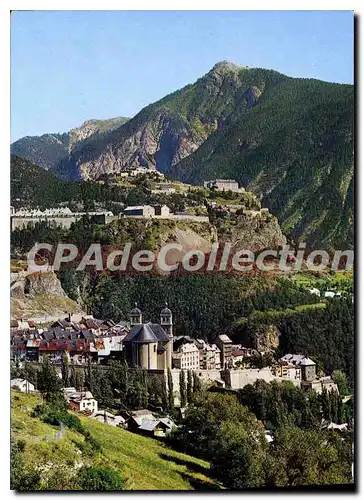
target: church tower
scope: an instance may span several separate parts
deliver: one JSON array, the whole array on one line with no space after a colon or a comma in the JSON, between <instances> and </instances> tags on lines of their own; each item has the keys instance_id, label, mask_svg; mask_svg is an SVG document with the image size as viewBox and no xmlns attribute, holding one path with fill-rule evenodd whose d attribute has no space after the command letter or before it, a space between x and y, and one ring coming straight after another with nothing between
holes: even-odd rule
<instances>
[{"instance_id":1,"label":"church tower","mask_svg":"<svg viewBox=\"0 0 364 500\"><path fill-rule=\"evenodd\" d=\"M166 346L166 368L172 368L172 363L173 341L173 324L172 313L168 306L167 301L165 304L165 308L163 308L160 314L160 323L162 327L170 339Z\"/></svg>"},{"instance_id":2,"label":"church tower","mask_svg":"<svg viewBox=\"0 0 364 500\"><path fill-rule=\"evenodd\" d=\"M165 304L165 308L163 308L160 314L160 323L163 329L164 329L168 336L173 337L173 328L172 313L170 309L168 308L168 304L167 301Z\"/></svg>"},{"instance_id":3,"label":"church tower","mask_svg":"<svg viewBox=\"0 0 364 500\"><path fill-rule=\"evenodd\" d=\"M135 308L131 310L130 315L130 320L131 326L134 326L136 324L141 324L142 322L142 314L141 310L137 307L137 302L135 302Z\"/></svg>"}]
</instances>

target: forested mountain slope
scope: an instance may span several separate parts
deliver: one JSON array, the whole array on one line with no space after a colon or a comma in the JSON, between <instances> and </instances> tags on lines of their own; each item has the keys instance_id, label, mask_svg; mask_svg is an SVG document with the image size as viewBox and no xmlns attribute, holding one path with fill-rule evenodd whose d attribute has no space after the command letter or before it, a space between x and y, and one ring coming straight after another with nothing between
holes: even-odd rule
<instances>
[{"instance_id":1,"label":"forested mountain slope","mask_svg":"<svg viewBox=\"0 0 364 500\"><path fill-rule=\"evenodd\" d=\"M281 220L284 232L313 246L348 248L353 245L353 203L354 177L353 136L354 94L352 86L326 83L314 80L286 79L263 95L257 105L244 114L237 115L230 125L213 135L191 156L172 168L172 173L183 181L198 183L206 179L215 177L234 178L250 190L262 196L262 202Z\"/></svg>"}]
</instances>

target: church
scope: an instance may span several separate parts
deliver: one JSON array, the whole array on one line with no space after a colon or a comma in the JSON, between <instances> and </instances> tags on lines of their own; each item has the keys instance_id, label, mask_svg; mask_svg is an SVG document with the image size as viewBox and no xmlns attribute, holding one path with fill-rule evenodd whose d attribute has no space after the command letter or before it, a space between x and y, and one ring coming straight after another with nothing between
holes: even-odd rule
<instances>
[{"instance_id":1,"label":"church","mask_svg":"<svg viewBox=\"0 0 364 500\"><path fill-rule=\"evenodd\" d=\"M160 312L160 323L143 323L142 313L136 303L130 314L131 330L123 340L124 348L124 356L130 367L134 367L138 366L147 370L165 370L172 367L173 335L172 313L167 304Z\"/></svg>"}]
</instances>

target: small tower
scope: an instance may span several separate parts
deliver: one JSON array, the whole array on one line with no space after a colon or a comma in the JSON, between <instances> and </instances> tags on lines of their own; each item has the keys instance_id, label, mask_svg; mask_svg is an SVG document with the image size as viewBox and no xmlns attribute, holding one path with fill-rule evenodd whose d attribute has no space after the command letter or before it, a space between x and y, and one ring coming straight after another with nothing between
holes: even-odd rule
<instances>
[{"instance_id":1,"label":"small tower","mask_svg":"<svg viewBox=\"0 0 364 500\"><path fill-rule=\"evenodd\" d=\"M306 355L305 356L301 361L300 363L301 369L301 376L303 381L311 382L315 380L316 378L316 363L312 360Z\"/></svg>"},{"instance_id":2,"label":"small tower","mask_svg":"<svg viewBox=\"0 0 364 500\"><path fill-rule=\"evenodd\" d=\"M165 304L165 308L163 308L160 314L160 323L163 329L164 329L168 336L173 337L173 328L172 313L170 309L168 308L168 304L167 301Z\"/></svg>"},{"instance_id":3,"label":"small tower","mask_svg":"<svg viewBox=\"0 0 364 500\"><path fill-rule=\"evenodd\" d=\"M173 328L172 313L168 306L167 301L165 304L165 308L162 309L160 316L160 323L162 327L170 339L166 346L166 368L172 369L173 338Z\"/></svg>"},{"instance_id":4,"label":"small tower","mask_svg":"<svg viewBox=\"0 0 364 500\"><path fill-rule=\"evenodd\" d=\"M137 307L138 305L136 301L135 304L135 308L131 310L130 315L130 320L131 326L135 325L136 324L141 324L142 322L142 314L141 310Z\"/></svg>"}]
</instances>

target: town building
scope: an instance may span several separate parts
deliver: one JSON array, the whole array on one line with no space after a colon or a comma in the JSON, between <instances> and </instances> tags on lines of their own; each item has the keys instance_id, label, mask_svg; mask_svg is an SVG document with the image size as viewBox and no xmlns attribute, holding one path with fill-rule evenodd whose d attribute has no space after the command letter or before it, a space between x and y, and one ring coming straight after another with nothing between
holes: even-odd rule
<instances>
[{"instance_id":1,"label":"town building","mask_svg":"<svg viewBox=\"0 0 364 500\"><path fill-rule=\"evenodd\" d=\"M98 402L94 398L90 391L73 391L65 389L66 398L71 409L81 412L88 412L92 413L98 411Z\"/></svg>"},{"instance_id":2,"label":"town building","mask_svg":"<svg viewBox=\"0 0 364 500\"><path fill-rule=\"evenodd\" d=\"M204 181L204 187L215 190L220 191L245 192L245 188L239 188L239 185L237 181L230 179L213 179L215 180Z\"/></svg>"},{"instance_id":3,"label":"town building","mask_svg":"<svg viewBox=\"0 0 364 500\"><path fill-rule=\"evenodd\" d=\"M212 346L211 346L215 354L215 370L221 370L222 367L221 362L221 351L217 345L216 344L212 344Z\"/></svg>"},{"instance_id":4,"label":"town building","mask_svg":"<svg viewBox=\"0 0 364 500\"><path fill-rule=\"evenodd\" d=\"M196 345L199 350L200 370L215 370L216 365L215 361L215 349L207 343L202 339L196 339L195 342Z\"/></svg>"},{"instance_id":5,"label":"town building","mask_svg":"<svg viewBox=\"0 0 364 500\"><path fill-rule=\"evenodd\" d=\"M232 340L225 334L223 334L218 336L216 340L216 344L219 348L221 352L220 353L221 365L222 369L225 369L230 367L232 363Z\"/></svg>"},{"instance_id":6,"label":"town building","mask_svg":"<svg viewBox=\"0 0 364 500\"><path fill-rule=\"evenodd\" d=\"M151 437L164 437L168 435L175 426L174 422L168 417L162 418L155 417L152 413L147 410L140 410L131 412L131 415L126 424L128 430L132 432L140 434Z\"/></svg>"},{"instance_id":7,"label":"town building","mask_svg":"<svg viewBox=\"0 0 364 500\"><path fill-rule=\"evenodd\" d=\"M128 175L134 177L140 175L142 175L149 172L150 171L148 168L144 167L138 167L128 171Z\"/></svg>"},{"instance_id":8,"label":"town building","mask_svg":"<svg viewBox=\"0 0 364 500\"><path fill-rule=\"evenodd\" d=\"M119 415L115 415L110 412L106 410L97 410L99 411L95 411L88 417L90 418L109 425L116 427L122 427L122 428L126 427L126 420L123 416Z\"/></svg>"},{"instance_id":9,"label":"town building","mask_svg":"<svg viewBox=\"0 0 364 500\"><path fill-rule=\"evenodd\" d=\"M101 364L105 363L109 360L122 360L123 341L127 334L126 332L121 335L103 336L99 336L94 338L90 345L90 354L93 359Z\"/></svg>"},{"instance_id":10,"label":"town building","mask_svg":"<svg viewBox=\"0 0 364 500\"><path fill-rule=\"evenodd\" d=\"M181 345L177 350L173 352L172 359L172 364L173 368L185 370L200 370L200 357L199 350L195 343L186 343Z\"/></svg>"},{"instance_id":11,"label":"town building","mask_svg":"<svg viewBox=\"0 0 364 500\"><path fill-rule=\"evenodd\" d=\"M170 215L170 210L168 206L166 205L155 205L154 208L155 212L155 216L165 217L169 217Z\"/></svg>"},{"instance_id":12,"label":"town building","mask_svg":"<svg viewBox=\"0 0 364 500\"><path fill-rule=\"evenodd\" d=\"M139 205L135 206L132 206L126 207L121 214L127 217L143 217L150 218L155 216L155 208L149 205Z\"/></svg>"},{"instance_id":13,"label":"town building","mask_svg":"<svg viewBox=\"0 0 364 500\"><path fill-rule=\"evenodd\" d=\"M165 370L172 367L173 329L172 311L167 306L161 311L160 318L160 324L146 323L142 323L142 312L136 305L130 314L131 330L125 337L123 341L124 347L124 358L131 367L138 366L147 370Z\"/></svg>"},{"instance_id":14,"label":"town building","mask_svg":"<svg viewBox=\"0 0 364 500\"><path fill-rule=\"evenodd\" d=\"M279 359L280 363L287 362L287 366L292 365L296 368L301 370L301 377L302 381L309 382L313 382L316 378L316 363L305 355L287 354Z\"/></svg>"},{"instance_id":15,"label":"town building","mask_svg":"<svg viewBox=\"0 0 364 500\"><path fill-rule=\"evenodd\" d=\"M320 394L325 390L330 391L338 392L338 388L334 381L328 376L318 378L316 374L316 363L307 356L303 355L287 354L278 360L281 368L279 369L282 377L287 376L285 377L291 380L299 380L301 388L306 390L310 389ZM294 370L296 370L295 378L293 378L294 374ZM299 369L301 373L299 375Z\"/></svg>"},{"instance_id":16,"label":"town building","mask_svg":"<svg viewBox=\"0 0 364 500\"><path fill-rule=\"evenodd\" d=\"M73 212L68 208L61 207L59 208L52 208L44 210L22 208L10 214L11 231L22 228L41 222L52 223L69 229L73 223L87 216L93 223L104 224L108 223L118 218L119 217L113 215L113 213L109 211L89 212Z\"/></svg>"},{"instance_id":17,"label":"town building","mask_svg":"<svg viewBox=\"0 0 364 500\"><path fill-rule=\"evenodd\" d=\"M272 372L277 376L292 380L301 380L301 367L294 364L288 361L283 360L279 360L277 364L276 365L272 367Z\"/></svg>"},{"instance_id":18,"label":"town building","mask_svg":"<svg viewBox=\"0 0 364 500\"><path fill-rule=\"evenodd\" d=\"M156 189L152 190L152 193L157 194L172 194L176 192L176 189L171 185L161 185Z\"/></svg>"},{"instance_id":19,"label":"town building","mask_svg":"<svg viewBox=\"0 0 364 500\"><path fill-rule=\"evenodd\" d=\"M231 353L232 359L232 366L234 367L238 365L244 361L247 358L251 357L253 354L253 349L240 345L232 345L232 349Z\"/></svg>"}]
</instances>

